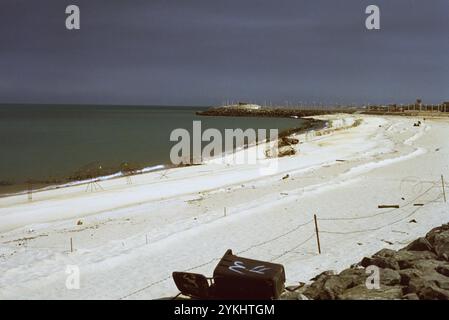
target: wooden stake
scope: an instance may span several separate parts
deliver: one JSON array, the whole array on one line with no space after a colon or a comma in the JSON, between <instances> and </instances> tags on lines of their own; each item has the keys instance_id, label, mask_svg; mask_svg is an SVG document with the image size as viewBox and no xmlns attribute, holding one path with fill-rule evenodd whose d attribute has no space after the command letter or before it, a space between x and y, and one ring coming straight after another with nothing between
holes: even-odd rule
<instances>
[{"instance_id":1,"label":"wooden stake","mask_svg":"<svg viewBox=\"0 0 449 320\"><path fill-rule=\"evenodd\" d=\"M314 214L315 229L317 242L318 250L319 254L321 254L321 249L320 244L319 233L317 220L317 216Z\"/></svg>"},{"instance_id":2,"label":"wooden stake","mask_svg":"<svg viewBox=\"0 0 449 320\"><path fill-rule=\"evenodd\" d=\"M444 179L443 175L441 175L442 189L443 190L444 202L446 202L446 196L445 192Z\"/></svg>"},{"instance_id":3,"label":"wooden stake","mask_svg":"<svg viewBox=\"0 0 449 320\"><path fill-rule=\"evenodd\" d=\"M28 187L28 200L31 201L32 201L32 190L33 186L32 188L32 183L29 182Z\"/></svg>"},{"instance_id":4,"label":"wooden stake","mask_svg":"<svg viewBox=\"0 0 449 320\"><path fill-rule=\"evenodd\" d=\"M399 208L399 205L378 205L378 208L382 209L387 208L397 208L395 209Z\"/></svg>"},{"instance_id":5,"label":"wooden stake","mask_svg":"<svg viewBox=\"0 0 449 320\"><path fill-rule=\"evenodd\" d=\"M70 245L71 251L73 254L73 240L74 239L70 238Z\"/></svg>"}]
</instances>

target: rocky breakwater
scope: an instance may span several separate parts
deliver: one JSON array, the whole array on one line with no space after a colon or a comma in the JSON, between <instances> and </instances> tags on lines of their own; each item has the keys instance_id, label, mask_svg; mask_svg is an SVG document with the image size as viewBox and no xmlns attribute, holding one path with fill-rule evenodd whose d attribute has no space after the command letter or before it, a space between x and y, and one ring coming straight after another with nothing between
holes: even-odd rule
<instances>
[{"instance_id":1,"label":"rocky breakwater","mask_svg":"<svg viewBox=\"0 0 449 320\"><path fill-rule=\"evenodd\" d=\"M435 300L449 300L449 223L431 230L426 236L414 241L406 247L397 251L389 249L383 249L371 256L363 258L359 263L337 274L331 271L327 271L312 279L311 283L284 294L284 299L386 299ZM372 269L378 271L378 284L376 288L371 288L373 275Z\"/></svg>"},{"instance_id":2,"label":"rocky breakwater","mask_svg":"<svg viewBox=\"0 0 449 320\"><path fill-rule=\"evenodd\" d=\"M199 111L195 114L203 116L220 116L243 117L282 117L286 118L291 117L299 118L304 117L322 115L340 113L354 113L354 110L332 109L304 110L297 109L277 108L270 108L250 109L234 107L219 107L217 108L211 108L207 110L203 111Z\"/></svg>"}]
</instances>

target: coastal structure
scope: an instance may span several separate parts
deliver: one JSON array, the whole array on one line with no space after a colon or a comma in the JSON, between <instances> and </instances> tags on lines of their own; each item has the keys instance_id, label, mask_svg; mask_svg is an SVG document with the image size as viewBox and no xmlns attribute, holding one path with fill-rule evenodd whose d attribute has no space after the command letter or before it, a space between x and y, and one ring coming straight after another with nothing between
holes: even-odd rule
<instances>
[{"instance_id":1,"label":"coastal structure","mask_svg":"<svg viewBox=\"0 0 449 320\"><path fill-rule=\"evenodd\" d=\"M260 110L262 107L259 105L250 103L240 102L239 103L225 106L225 108L229 108L245 110Z\"/></svg>"},{"instance_id":2,"label":"coastal structure","mask_svg":"<svg viewBox=\"0 0 449 320\"><path fill-rule=\"evenodd\" d=\"M444 103L443 101L443 106L444 112L449 112L449 101L445 101Z\"/></svg>"},{"instance_id":3,"label":"coastal structure","mask_svg":"<svg viewBox=\"0 0 449 320\"><path fill-rule=\"evenodd\" d=\"M414 113L412 114L419 113L449 113L449 101L446 101L439 104L424 104L421 99L416 99L415 103L409 104L398 104L376 105L372 105L368 106L368 113L402 113L407 114Z\"/></svg>"}]
</instances>

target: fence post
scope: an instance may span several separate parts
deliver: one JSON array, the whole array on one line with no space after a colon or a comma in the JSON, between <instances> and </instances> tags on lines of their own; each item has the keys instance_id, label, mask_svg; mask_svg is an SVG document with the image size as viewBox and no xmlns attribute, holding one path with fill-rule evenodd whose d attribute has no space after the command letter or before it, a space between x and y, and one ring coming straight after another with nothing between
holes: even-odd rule
<instances>
[{"instance_id":1,"label":"fence post","mask_svg":"<svg viewBox=\"0 0 449 320\"><path fill-rule=\"evenodd\" d=\"M446 202L446 196L445 192L444 179L443 175L441 175L442 189L443 190L444 202Z\"/></svg>"},{"instance_id":2,"label":"fence post","mask_svg":"<svg viewBox=\"0 0 449 320\"><path fill-rule=\"evenodd\" d=\"M319 254L321 254L321 249L320 245L319 232L317 220L317 216L314 214L315 229L317 242L318 250Z\"/></svg>"},{"instance_id":3,"label":"fence post","mask_svg":"<svg viewBox=\"0 0 449 320\"><path fill-rule=\"evenodd\" d=\"M28 182L28 201L32 201L32 194L33 186L31 182Z\"/></svg>"},{"instance_id":4,"label":"fence post","mask_svg":"<svg viewBox=\"0 0 449 320\"><path fill-rule=\"evenodd\" d=\"M74 239L70 238L70 245L71 251L73 254L73 240Z\"/></svg>"}]
</instances>

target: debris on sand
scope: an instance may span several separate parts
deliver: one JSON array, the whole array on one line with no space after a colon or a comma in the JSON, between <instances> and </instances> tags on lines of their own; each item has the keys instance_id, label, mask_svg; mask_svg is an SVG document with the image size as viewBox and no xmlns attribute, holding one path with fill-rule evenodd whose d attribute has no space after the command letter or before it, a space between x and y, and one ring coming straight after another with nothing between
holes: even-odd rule
<instances>
[{"instance_id":1,"label":"debris on sand","mask_svg":"<svg viewBox=\"0 0 449 320\"><path fill-rule=\"evenodd\" d=\"M380 209L389 208L399 208L399 205L378 205L379 210Z\"/></svg>"}]
</instances>

